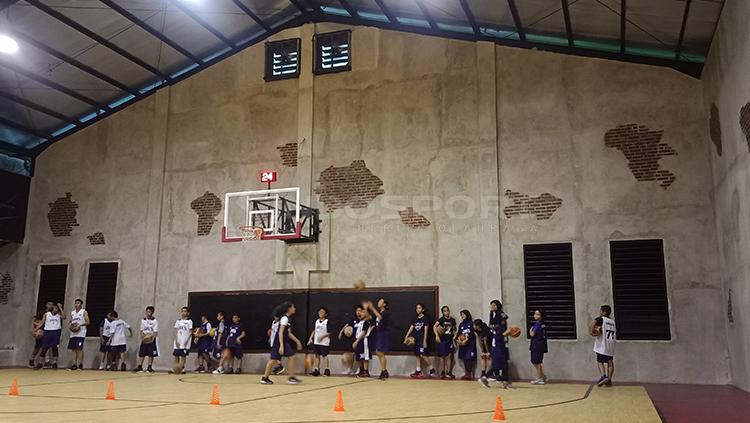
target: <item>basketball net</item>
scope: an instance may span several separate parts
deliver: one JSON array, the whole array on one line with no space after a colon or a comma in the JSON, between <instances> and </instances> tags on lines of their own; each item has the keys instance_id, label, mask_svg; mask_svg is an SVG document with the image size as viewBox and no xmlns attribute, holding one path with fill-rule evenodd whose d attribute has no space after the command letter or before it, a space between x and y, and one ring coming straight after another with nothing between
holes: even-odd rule
<instances>
[{"instance_id":1,"label":"basketball net","mask_svg":"<svg viewBox=\"0 0 750 423\"><path fill-rule=\"evenodd\" d=\"M240 226L239 229L240 233L242 234L243 240L262 240L265 232L263 228L255 226L250 225L248 226Z\"/></svg>"}]
</instances>

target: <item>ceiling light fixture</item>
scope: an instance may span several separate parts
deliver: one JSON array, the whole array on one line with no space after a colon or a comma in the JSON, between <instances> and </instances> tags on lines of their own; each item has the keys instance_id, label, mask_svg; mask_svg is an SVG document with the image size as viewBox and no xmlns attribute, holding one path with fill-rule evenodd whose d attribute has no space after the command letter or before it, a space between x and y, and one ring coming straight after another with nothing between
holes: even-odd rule
<instances>
[{"instance_id":1,"label":"ceiling light fixture","mask_svg":"<svg viewBox=\"0 0 750 423\"><path fill-rule=\"evenodd\" d=\"M12 38L4 34L0 34L0 53L12 54L16 53L19 49L18 43Z\"/></svg>"}]
</instances>

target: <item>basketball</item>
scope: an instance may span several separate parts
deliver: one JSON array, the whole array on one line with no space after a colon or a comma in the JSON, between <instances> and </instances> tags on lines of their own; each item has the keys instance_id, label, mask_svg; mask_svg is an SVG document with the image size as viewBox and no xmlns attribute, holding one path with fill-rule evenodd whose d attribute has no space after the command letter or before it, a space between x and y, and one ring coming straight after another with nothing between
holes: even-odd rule
<instances>
[{"instance_id":1,"label":"basketball","mask_svg":"<svg viewBox=\"0 0 750 423\"><path fill-rule=\"evenodd\" d=\"M353 334L353 328L350 326L346 326L344 329L344 335L347 337L351 337Z\"/></svg>"},{"instance_id":2,"label":"basketball","mask_svg":"<svg viewBox=\"0 0 750 423\"><path fill-rule=\"evenodd\" d=\"M69 326L70 331L74 333L76 333L80 331L80 328L78 324L76 323L71 323Z\"/></svg>"},{"instance_id":3,"label":"basketball","mask_svg":"<svg viewBox=\"0 0 750 423\"><path fill-rule=\"evenodd\" d=\"M457 341L458 345L463 346L467 345L469 338L467 335L463 334L462 334L458 336Z\"/></svg>"},{"instance_id":4,"label":"basketball","mask_svg":"<svg viewBox=\"0 0 750 423\"><path fill-rule=\"evenodd\" d=\"M442 337L445 333L445 328L444 330L443 326L438 326L436 330L437 334Z\"/></svg>"},{"instance_id":5,"label":"basketball","mask_svg":"<svg viewBox=\"0 0 750 423\"><path fill-rule=\"evenodd\" d=\"M34 338L39 339L41 339L43 337L44 333L42 329L40 329L34 332Z\"/></svg>"},{"instance_id":6,"label":"basketball","mask_svg":"<svg viewBox=\"0 0 750 423\"><path fill-rule=\"evenodd\" d=\"M355 282L354 286L353 286L355 290L360 291L364 290L366 286L365 282L361 280L357 280L359 281Z\"/></svg>"},{"instance_id":7,"label":"basketball","mask_svg":"<svg viewBox=\"0 0 750 423\"><path fill-rule=\"evenodd\" d=\"M215 327L214 329L213 327L209 332L210 337L215 337L216 331Z\"/></svg>"},{"instance_id":8,"label":"basketball","mask_svg":"<svg viewBox=\"0 0 750 423\"><path fill-rule=\"evenodd\" d=\"M519 337L521 334L521 329L517 326L512 326L510 327L510 331L509 333L510 337L515 338Z\"/></svg>"},{"instance_id":9,"label":"basketball","mask_svg":"<svg viewBox=\"0 0 750 423\"><path fill-rule=\"evenodd\" d=\"M153 335L154 334L145 334L142 339L142 342L145 344L149 344L153 343L155 339Z\"/></svg>"},{"instance_id":10,"label":"basketball","mask_svg":"<svg viewBox=\"0 0 750 423\"><path fill-rule=\"evenodd\" d=\"M412 346L415 345L415 338L412 336L408 336L404 341L404 345L408 346Z\"/></svg>"},{"instance_id":11,"label":"basketball","mask_svg":"<svg viewBox=\"0 0 750 423\"><path fill-rule=\"evenodd\" d=\"M183 368L179 363L175 363L172 368L174 374L182 374L183 372Z\"/></svg>"}]
</instances>

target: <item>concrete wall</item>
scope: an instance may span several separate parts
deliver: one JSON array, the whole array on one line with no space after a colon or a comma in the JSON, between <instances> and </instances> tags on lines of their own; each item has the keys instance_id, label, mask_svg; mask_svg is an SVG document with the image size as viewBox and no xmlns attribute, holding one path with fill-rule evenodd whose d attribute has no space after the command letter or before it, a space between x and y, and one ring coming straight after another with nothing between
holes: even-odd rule
<instances>
[{"instance_id":1,"label":"concrete wall","mask_svg":"<svg viewBox=\"0 0 750 423\"><path fill-rule=\"evenodd\" d=\"M287 31L275 38L302 37L304 71L299 79L268 83L263 82L263 46L256 46L52 147L40 158L33 184L27 244L1 249L0 273L7 267L23 282L8 310L16 313L18 331L27 326L40 262L61 261L71 263L68 300L83 295L86 263L98 259L121 259L117 307L123 317L136 323L145 304L154 303L163 326L162 351L169 351L172 333L168 327L190 291L308 287L349 287L360 278L370 286L439 285L441 302L486 318L489 300L502 297L513 322L523 326L523 243L572 241L574 250L578 341L551 341L548 369L554 379L588 379L596 375L586 325L602 303L612 302L607 240L662 237L666 248L673 340L669 342L623 342L618 348L618 380L727 383L728 366L713 222L711 175L704 164L709 150L700 82L670 70L434 38L353 27L353 71L315 77L310 73L311 35L343 27L324 24ZM323 215L323 231L319 244L287 246L278 242L220 244L221 215L208 236L196 236L197 215L189 204L208 192L220 197L227 191L260 188L255 172L267 167L281 170L280 185L299 186ZM605 132L628 123L664 131L660 141L678 153L651 157L665 173L631 171L622 150L605 145ZM78 205L78 222L70 237L53 238L47 223L48 204L69 191ZM527 342L511 343L514 376L530 377ZM0 344L16 345L17 354L6 354L2 364L22 364L29 349L28 339L0 339ZM298 143L297 167L282 166L278 146ZM367 176L332 186L319 182L321 173ZM398 356L390 360L393 374L410 371L412 362ZM526 195L542 202L531 211L511 207ZM108 244L92 247L84 236L102 230ZM264 357L246 358L245 369L258 370ZM351 201L349 193L373 193L361 203ZM97 341L90 340L86 348L93 353Z\"/></svg>"},{"instance_id":2,"label":"concrete wall","mask_svg":"<svg viewBox=\"0 0 750 423\"><path fill-rule=\"evenodd\" d=\"M747 215L750 207L750 109L750 81L747 76L750 71L750 28L746 25L750 15L750 3L726 1L703 75L706 114L712 118L706 124L713 128L712 137L722 148L712 148L712 159L716 224L721 275L723 286L723 315L727 331L732 383L746 390L750 390L750 263L747 259L747 252L750 247L750 220Z\"/></svg>"}]
</instances>

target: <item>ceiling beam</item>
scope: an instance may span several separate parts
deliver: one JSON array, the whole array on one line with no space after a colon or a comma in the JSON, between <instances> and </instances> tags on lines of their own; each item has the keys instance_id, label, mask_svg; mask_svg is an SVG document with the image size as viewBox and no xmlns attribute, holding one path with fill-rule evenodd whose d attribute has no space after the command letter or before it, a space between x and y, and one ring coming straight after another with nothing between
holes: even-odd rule
<instances>
[{"instance_id":1,"label":"ceiling beam","mask_svg":"<svg viewBox=\"0 0 750 423\"><path fill-rule=\"evenodd\" d=\"M471 9L466 1L467 0L460 0L461 4L461 8L463 9L467 19L471 25L471 27L474 31L477 36L482 35L478 24L477 26L477 21L474 17L474 13L472 13Z\"/></svg>"},{"instance_id":2,"label":"ceiling beam","mask_svg":"<svg viewBox=\"0 0 750 423\"><path fill-rule=\"evenodd\" d=\"M566 31L566 35L568 40L568 45L573 48L574 43L572 27L568 0L561 0L564 19Z\"/></svg>"},{"instance_id":3,"label":"ceiling beam","mask_svg":"<svg viewBox=\"0 0 750 423\"><path fill-rule=\"evenodd\" d=\"M212 34L218 39L231 48L235 48L236 44L225 36L219 31L202 18L188 7L180 0L169 0L169 2L179 9L206 30Z\"/></svg>"},{"instance_id":4,"label":"ceiling beam","mask_svg":"<svg viewBox=\"0 0 750 423\"><path fill-rule=\"evenodd\" d=\"M44 134L26 126L0 116L0 124L19 130L28 134L33 135L39 138L50 139L51 137L50 135Z\"/></svg>"},{"instance_id":5,"label":"ceiling beam","mask_svg":"<svg viewBox=\"0 0 750 423\"><path fill-rule=\"evenodd\" d=\"M267 24L256 14L240 0L231 0L236 6L252 19L260 26L267 31L271 30L270 26Z\"/></svg>"},{"instance_id":6,"label":"ceiling beam","mask_svg":"<svg viewBox=\"0 0 750 423\"><path fill-rule=\"evenodd\" d=\"M302 5L299 1L300 0L289 0L303 15L307 16L309 13L305 6Z\"/></svg>"},{"instance_id":7,"label":"ceiling beam","mask_svg":"<svg viewBox=\"0 0 750 423\"><path fill-rule=\"evenodd\" d=\"M526 41L526 37L525 33L515 1L516 0L507 0L510 11L520 40L522 41Z\"/></svg>"},{"instance_id":8,"label":"ceiling beam","mask_svg":"<svg viewBox=\"0 0 750 423\"><path fill-rule=\"evenodd\" d=\"M676 48L675 55L675 60L679 60L680 56L682 52L682 49L686 27L690 11L691 5L692 0L686 0L682 23L678 41Z\"/></svg>"},{"instance_id":9,"label":"ceiling beam","mask_svg":"<svg viewBox=\"0 0 750 423\"><path fill-rule=\"evenodd\" d=\"M80 101L88 104L97 108L97 110L107 110L109 107L75 91L42 76L38 75L19 66L14 63L8 62L4 59L0 59L0 65L9 69L29 79L33 80L50 88L65 94Z\"/></svg>"},{"instance_id":10,"label":"ceiling beam","mask_svg":"<svg viewBox=\"0 0 750 423\"><path fill-rule=\"evenodd\" d=\"M623 54L625 53L626 45L626 38L627 16L627 0L621 0L620 19L620 53Z\"/></svg>"},{"instance_id":11,"label":"ceiling beam","mask_svg":"<svg viewBox=\"0 0 750 423\"><path fill-rule=\"evenodd\" d=\"M423 0L415 0L420 10L429 24L432 29L435 30L439 29L435 21L432 17Z\"/></svg>"},{"instance_id":12,"label":"ceiling beam","mask_svg":"<svg viewBox=\"0 0 750 423\"><path fill-rule=\"evenodd\" d=\"M8 155L21 158L31 158L33 155L31 151L18 146L9 142L0 139L0 151L8 152Z\"/></svg>"},{"instance_id":13,"label":"ceiling beam","mask_svg":"<svg viewBox=\"0 0 750 423\"><path fill-rule=\"evenodd\" d=\"M353 7L351 5L347 0L338 0L340 4L344 7L349 15L353 17L358 18L360 17L356 9Z\"/></svg>"},{"instance_id":14,"label":"ceiling beam","mask_svg":"<svg viewBox=\"0 0 750 423\"><path fill-rule=\"evenodd\" d=\"M384 0L375 0L376 3L383 13L388 19L390 23L397 24L398 22L396 17L390 10L385 3Z\"/></svg>"},{"instance_id":15,"label":"ceiling beam","mask_svg":"<svg viewBox=\"0 0 750 423\"><path fill-rule=\"evenodd\" d=\"M25 1L43 12L75 30L90 38L151 73L167 81L172 80L168 76L149 64L87 28L75 21L38 0L27 0Z\"/></svg>"},{"instance_id":16,"label":"ceiling beam","mask_svg":"<svg viewBox=\"0 0 750 423\"><path fill-rule=\"evenodd\" d=\"M4 98L10 101L21 105L65 122L75 125L81 124L79 121L63 114L47 108L29 100L0 90L0 97Z\"/></svg>"},{"instance_id":17,"label":"ceiling beam","mask_svg":"<svg viewBox=\"0 0 750 423\"><path fill-rule=\"evenodd\" d=\"M33 46L38 49L43 51L48 54L61 60L66 63L98 79L133 95L137 95L138 91L115 79L110 77L95 69L69 56L42 43L26 34L16 30L12 30L11 33L16 37L24 42Z\"/></svg>"},{"instance_id":18,"label":"ceiling beam","mask_svg":"<svg viewBox=\"0 0 750 423\"><path fill-rule=\"evenodd\" d=\"M199 64L203 62L190 52L167 36L133 14L118 4L111 0L98 0L109 7L123 17L133 23L171 47L194 62Z\"/></svg>"}]
</instances>

